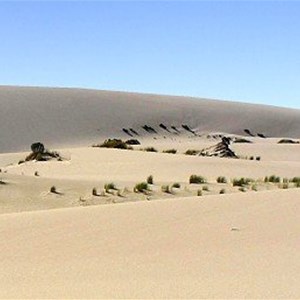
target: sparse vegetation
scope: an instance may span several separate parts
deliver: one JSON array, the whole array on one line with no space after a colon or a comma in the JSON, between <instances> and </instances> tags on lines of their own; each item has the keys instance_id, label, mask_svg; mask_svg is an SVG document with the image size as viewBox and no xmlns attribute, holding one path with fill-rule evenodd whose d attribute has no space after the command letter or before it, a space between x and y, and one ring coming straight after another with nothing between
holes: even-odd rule
<instances>
[{"instance_id":1,"label":"sparse vegetation","mask_svg":"<svg viewBox=\"0 0 300 300\"><path fill-rule=\"evenodd\" d=\"M98 145L93 145L93 147L109 148L126 149L133 149L132 147L128 146L125 142L120 139L107 139L109 140L105 140L102 144Z\"/></svg>"},{"instance_id":2,"label":"sparse vegetation","mask_svg":"<svg viewBox=\"0 0 300 300\"><path fill-rule=\"evenodd\" d=\"M197 196L202 196L202 190L198 189L200 190L197 190Z\"/></svg>"},{"instance_id":3,"label":"sparse vegetation","mask_svg":"<svg viewBox=\"0 0 300 300\"><path fill-rule=\"evenodd\" d=\"M173 183L172 187L175 188L180 188L181 187L180 183Z\"/></svg>"},{"instance_id":4,"label":"sparse vegetation","mask_svg":"<svg viewBox=\"0 0 300 300\"><path fill-rule=\"evenodd\" d=\"M150 152L158 152L158 150L153 147L147 147L143 149L143 151Z\"/></svg>"},{"instance_id":5,"label":"sparse vegetation","mask_svg":"<svg viewBox=\"0 0 300 300\"><path fill-rule=\"evenodd\" d=\"M221 189L219 193L221 194L225 194L226 192L227 191L223 188L224 189Z\"/></svg>"},{"instance_id":6,"label":"sparse vegetation","mask_svg":"<svg viewBox=\"0 0 300 300\"><path fill-rule=\"evenodd\" d=\"M207 182L205 178L205 177L197 175L191 175L189 179L189 183L191 184L195 183L193 184L202 184Z\"/></svg>"},{"instance_id":7,"label":"sparse vegetation","mask_svg":"<svg viewBox=\"0 0 300 300\"><path fill-rule=\"evenodd\" d=\"M203 191L207 191L208 192L209 191L209 187L207 186L203 186L202 189Z\"/></svg>"},{"instance_id":8,"label":"sparse vegetation","mask_svg":"<svg viewBox=\"0 0 300 300\"><path fill-rule=\"evenodd\" d=\"M147 183L152 185L153 183L153 176L151 175L147 177Z\"/></svg>"},{"instance_id":9,"label":"sparse vegetation","mask_svg":"<svg viewBox=\"0 0 300 300\"><path fill-rule=\"evenodd\" d=\"M240 186L239 191L244 192L246 192L247 191L245 187L241 187Z\"/></svg>"},{"instance_id":10,"label":"sparse vegetation","mask_svg":"<svg viewBox=\"0 0 300 300\"><path fill-rule=\"evenodd\" d=\"M267 175L264 180L265 183L269 182L274 183L279 183L281 182L281 178L280 177L275 175L272 175L268 177Z\"/></svg>"},{"instance_id":11,"label":"sparse vegetation","mask_svg":"<svg viewBox=\"0 0 300 300\"><path fill-rule=\"evenodd\" d=\"M172 194L172 191L169 185L164 185L161 187L161 191L164 193Z\"/></svg>"},{"instance_id":12,"label":"sparse vegetation","mask_svg":"<svg viewBox=\"0 0 300 300\"><path fill-rule=\"evenodd\" d=\"M177 152L177 150L175 149L166 149L168 150L164 150L163 153L176 154Z\"/></svg>"},{"instance_id":13,"label":"sparse vegetation","mask_svg":"<svg viewBox=\"0 0 300 300\"><path fill-rule=\"evenodd\" d=\"M226 178L227 177L221 176L219 176L216 181L218 182L216 183L222 183L226 184L228 182Z\"/></svg>"},{"instance_id":14,"label":"sparse vegetation","mask_svg":"<svg viewBox=\"0 0 300 300\"><path fill-rule=\"evenodd\" d=\"M53 186L50 188L50 192L53 193L57 193L57 190L55 186Z\"/></svg>"},{"instance_id":15,"label":"sparse vegetation","mask_svg":"<svg viewBox=\"0 0 300 300\"><path fill-rule=\"evenodd\" d=\"M137 184L136 184L134 188L134 192L138 193L142 193L149 190L148 183L146 182L142 182Z\"/></svg>"},{"instance_id":16,"label":"sparse vegetation","mask_svg":"<svg viewBox=\"0 0 300 300\"><path fill-rule=\"evenodd\" d=\"M94 187L92 190L92 195L94 196L98 196L97 189Z\"/></svg>"},{"instance_id":17,"label":"sparse vegetation","mask_svg":"<svg viewBox=\"0 0 300 300\"><path fill-rule=\"evenodd\" d=\"M36 171L33 173L35 174L33 175L38 177L39 175L38 171Z\"/></svg>"},{"instance_id":18,"label":"sparse vegetation","mask_svg":"<svg viewBox=\"0 0 300 300\"><path fill-rule=\"evenodd\" d=\"M243 178L234 178L232 181L233 186L237 186L242 187L249 185L252 182L254 182L254 180L250 178L246 178L242 177Z\"/></svg>"},{"instance_id":19,"label":"sparse vegetation","mask_svg":"<svg viewBox=\"0 0 300 300\"><path fill-rule=\"evenodd\" d=\"M104 185L104 189L106 193L111 193L111 190L117 190L117 189L116 185L112 182L110 183L108 183Z\"/></svg>"},{"instance_id":20,"label":"sparse vegetation","mask_svg":"<svg viewBox=\"0 0 300 300\"><path fill-rule=\"evenodd\" d=\"M234 141L234 143L252 143L252 141L242 138L236 138Z\"/></svg>"},{"instance_id":21,"label":"sparse vegetation","mask_svg":"<svg viewBox=\"0 0 300 300\"><path fill-rule=\"evenodd\" d=\"M190 155L196 155L200 153L200 151L198 150L189 149L183 154Z\"/></svg>"},{"instance_id":22,"label":"sparse vegetation","mask_svg":"<svg viewBox=\"0 0 300 300\"><path fill-rule=\"evenodd\" d=\"M256 158L256 161L260 161L261 159L260 155L259 157L258 155Z\"/></svg>"},{"instance_id":23,"label":"sparse vegetation","mask_svg":"<svg viewBox=\"0 0 300 300\"><path fill-rule=\"evenodd\" d=\"M295 141L290 139L280 139L282 140L278 141L278 144L299 144L300 142L299 141Z\"/></svg>"}]
</instances>

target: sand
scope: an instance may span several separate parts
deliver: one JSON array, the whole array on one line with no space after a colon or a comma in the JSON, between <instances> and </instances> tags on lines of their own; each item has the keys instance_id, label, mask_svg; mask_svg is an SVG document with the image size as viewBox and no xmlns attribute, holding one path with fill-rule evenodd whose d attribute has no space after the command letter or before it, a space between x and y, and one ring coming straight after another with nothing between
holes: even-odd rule
<instances>
[{"instance_id":1,"label":"sand","mask_svg":"<svg viewBox=\"0 0 300 300\"><path fill-rule=\"evenodd\" d=\"M283 188L282 178L300 177L300 144L277 144L282 137L300 141L300 111L296 110L205 99L88 90L17 87L0 87L0 124L2 129L0 143L0 267L0 298L110 298L300 298L300 276L299 231L300 189L289 181L287 190ZM234 143L230 146L241 159L193 156L184 154L187 149L200 150L220 142L219 134L249 139L252 143L242 144ZM140 135L133 135L142 143L131 150L95 148L90 146L111 137L130 138L121 128L134 128ZM42 141L46 147L60 152L64 161L30 162L18 164L29 154L31 142ZM134 185L145 180L152 174L154 182L146 193L134 193ZM232 185L232 179L247 176L255 180L243 188ZM189 177L193 174L205 176L206 184L189 184ZM281 177L281 184L264 182L264 178L274 174ZM252 137L243 132L248 127L252 133L264 133L268 138ZM105 184L114 182L118 190L103 191ZM158 132L152 135L141 128L146 123ZM228 183L216 183L217 176L226 176ZM149 146L156 147L157 153L140 151ZM183 130L181 124L188 124L196 134ZM162 153L168 149L177 149L177 154ZM169 132L158 126L162 122L170 128ZM171 193L163 192L164 185L170 186ZM171 130L171 124L179 128L178 134ZM57 193L50 193L51 186L56 186ZM94 187L98 195L91 195ZM171 188L176 182L180 188Z\"/></svg>"}]
</instances>

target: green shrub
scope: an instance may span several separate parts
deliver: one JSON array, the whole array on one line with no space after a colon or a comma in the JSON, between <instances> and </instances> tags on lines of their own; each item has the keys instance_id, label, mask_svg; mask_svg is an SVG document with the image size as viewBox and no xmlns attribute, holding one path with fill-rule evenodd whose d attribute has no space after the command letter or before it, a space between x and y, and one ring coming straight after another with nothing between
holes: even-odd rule
<instances>
[{"instance_id":1,"label":"green shrub","mask_svg":"<svg viewBox=\"0 0 300 300\"><path fill-rule=\"evenodd\" d=\"M174 188L180 188L181 187L180 183L175 183L171 186Z\"/></svg>"},{"instance_id":2,"label":"green shrub","mask_svg":"<svg viewBox=\"0 0 300 300\"><path fill-rule=\"evenodd\" d=\"M207 182L205 178L202 176L195 175L191 175L189 179L189 183L191 184L195 183L193 184L202 184Z\"/></svg>"},{"instance_id":3,"label":"green shrub","mask_svg":"<svg viewBox=\"0 0 300 300\"><path fill-rule=\"evenodd\" d=\"M144 192L148 190L149 188L147 182L143 182L136 184L134 188L134 192L138 193L140 192Z\"/></svg>"},{"instance_id":4,"label":"green shrub","mask_svg":"<svg viewBox=\"0 0 300 300\"><path fill-rule=\"evenodd\" d=\"M143 149L143 151L150 152L158 152L158 150L153 147L147 147Z\"/></svg>"},{"instance_id":5,"label":"green shrub","mask_svg":"<svg viewBox=\"0 0 300 300\"><path fill-rule=\"evenodd\" d=\"M112 183L108 183L104 185L104 188L105 192L110 193L111 190L117 190L116 186L115 184L111 182Z\"/></svg>"},{"instance_id":6,"label":"green shrub","mask_svg":"<svg viewBox=\"0 0 300 300\"><path fill-rule=\"evenodd\" d=\"M57 193L56 187L54 186L53 185L50 189L50 192L53 193Z\"/></svg>"},{"instance_id":7,"label":"green shrub","mask_svg":"<svg viewBox=\"0 0 300 300\"><path fill-rule=\"evenodd\" d=\"M241 177L243 178L236 179L238 178L233 179L232 184L233 182L233 186L238 186L242 187L246 185L248 185L255 180L248 178Z\"/></svg>"},{"instance_id":8,"label":"green shrub","mask_svg":"<svg viewBox=\"0 0 300 300\"><path fill-rule=\"evenodd\" d=\"M184 153L187 155L196 155L200 153L200 151L198 150L189 149Z\"/></svg>"},{"instance_id":9,"label":"green shrub","mask_svg":"<svg viewBox=\"0 0 300 300\"><path fill-rule=\"evenodd\" d=\"M92 195L94 196L98 196L97 189L94 187L92 190Z\"/></svg>"},{"instance_id":10,"label":"green shrub","mask_svg":"<svg viewBox=\"0 0 300 300\"><path fill-rule=\"evenodd\" d=\"M209 187L207 186L203 186L202 189L203 191L207 191L208 192L209 191Z\"/></svg>"},{"instance_id":11,"label":"green shrub","mask_svg":"<svg viewBox=\"0 0 300 300\"><path fill-rule=\"evenodd\" d=\"M163 153L176 154L177 152L177 150L175 149L166 149L168 150L164 150Z\"/></svg>"},{"instance_id":12,"label":"green shrub","mask_svg":"<svg viewBox=\"0 0 300 300\"><path fill-rule=\"evenodd\" d=\"M222 176L220 176L217 178L217 182L220 183L225 183L226 185L227 181L226 177Z\"/></svg>"},{"instance_id":13,"label":"green shrub","mask_svg":"<svg viewBox=\"0 0 300 300\"><path fill-rule=\"evenodd\" d=\"M132 147L127 145L125 142L120 139L107 139L109 140L105 140L102 144L98 145L93 145L93 147L111 148L124 149L133 149Z\"/></svg>"},{"instance_id":14,"label":"green shrub","mask_svg":"<svg viewBox=\"0 0 300 300\"><path fill-rule=\"evenodd\" d=\"M225 194L226 192L227 191L223 188L224 189L221 189L219 193L221 194Z\"/></svg>"},{"instance_id":15,"label":"green shrub","mask_svg":"<svg viewBox=\"0 0 300 300\"><path fill-rule=\"evenodd\" d=\"M170 185L164 185L161 187L161 191L165 193L172 194L172 191L170 187L168 186Z\"/></svg>"},{"instance_id":16,"label":"green shrub","mask_svg":"<svg viewBox=\"0 0 300 300\"><path fill-rule=\"evenodd\" d=\"M281 178L275 175L272 175L268 177L265 177L265 182L278 183L282 182L281 181Z\"/></svg>"},{"instance_id":17,"label":"green shrub","mask_svg":"<svg viewBox=\"0 0 300 300\"><path fill-rule=\"evenodd\" d=\"M147 177L147 183L149 184L153 184L153 176L151 175Z\"/></svg>"}]
</instances>

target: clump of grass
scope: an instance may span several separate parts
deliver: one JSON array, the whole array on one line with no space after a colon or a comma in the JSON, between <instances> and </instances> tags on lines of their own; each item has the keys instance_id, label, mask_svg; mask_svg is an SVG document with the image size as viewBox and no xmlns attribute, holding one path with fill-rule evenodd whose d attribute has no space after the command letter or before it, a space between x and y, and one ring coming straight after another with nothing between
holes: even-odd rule
<instances>
[{"instance_id":1,"label":"clump of grass","mask_svg":"<svg viewBox=\"0 0 300 300\"><path fill-rule=\"evenodd\" d=\"M250 160L254 160L254 156L250 156L249 160L250 158Z\"/></svg>"},{"instance_id":2,"label":"clump of grass","mask_svg":"<svg viewBox=\"0 0 300 300\"><path fill-rule=\"evenodd\" d=\"M0 180L0 185L6 185L7 183L1 179Z\"/></svg>"},{"instance_id":3,"label":"clump of grass","mask_svg":"<svg viewBox=\"0 0 300 300\"><path fill-rule=\"evenodd\" d=\"M254 181L254 180L250 178L246 178L242 177L243 178L234 178L232 182L233 186L239 186L241 187L249 185L250 183Z\"/></svg>"},{"instance_id":4,"label":"clump of grass","mask_svg":"<svg viewBox=\"0 0 300 300\"><path fill-rule=\"evenodd\" d=\"M226 192L226 190L224 188L220 190L219 194L225 194Z\"/></svg>"},{"instance_id":5,"label":"clump of grass","mask_svg":"<svg viewBox=\"0 0 300 300\"><path fill-rule=\"evenodd\" d=\"M247 191L245 187L241 187L240 186L239 191L244 192L246 192Z\"/></svg>"},{"instance_id":6,"label":"clump of grass","mask_svg":"<svg viewBox=\"0 0 300 300\"><path fill-rule=\"evenodd\" d=\"M147 177L147 183L152 185L153 183L153 176L151 175Z\"/></svg>"},{"instance_id":7,"label":"clump of grass","mask_svg":"<svg viewBox=\"0 0 300 300\"><path fill-rule=\"evenodd\" d=\"M98 145L93 145L93 147L111 148L124 149L133 149L132 147L127 145L125 142L120 139L107 139L109 140L105 140L102 144Z\"/></svg>"},{"instance_id":8,"label":"clump of grass","mask_svg":"<svg viewBox=\"0 0 300 300\"><path fill-rule=\"evenodd\" d=\"M197 190L197 196L202 196L202 190L198 189L200 190Z\"/></svg>"},{"instance_id":9,"label":"clump of grass","mask_svg":"<svg viewBox=\"0 0 300 300\"><path fill-rule=\"evenodd\" d=\"M289 186L288 182L283 182L281 186L279 186L283 189L288 189L289 187Z\"/></svg>"},{"instance_id":10,"label":"clump of grass","mask_svg":"<svg viewBox=\"0 0 300 300\"><path fill-rule=\"evenodd\" d=\"M279 183L281 182L281 178L280 177L275 175L272 175L268 177L267 175L264 180L265 183L269 182L274 183Z\"/></svg>"},{"instance_id":11,"label":"clump of grass","mask_svg":"<svg viewBox=\"0 0 300 300\"><path fill-rule=\"evenodd\" d=\"M117 190L116 185L112 182L110 183L108 183L104 185L104 189L106 193L110 193L112 189L113 190Z\"/></svg>"},{"instance_id":12,"label":"clump of grass","mask_svg":"<svg viewBox=\"0 0 300 300\"><path fill-rule=\"evenodd\" d=\"M226 177L222 176L219 176L216 181L218 182L216 183L225 183L226 185L227 181Z\"/></svg>"},{"instance_id":13,"label":"clump of grass","mask_svg":"<svg viewBox=\"0 0 300 300\"><path fill-rule=\"evenodd\" d=\"M258 155L256 158L256 161L260 161L261 159L260 155L259 157Z\"/></svg>"},{"instance_id":14,"label":"clump of grass","mask_svg":"<svg viewBox=\"0 0 300 300\"><path fill-rule=\"evenodd\" d=\"M172 194L172 190L169 185L164 185L161 187L161 191L165 193Z\"/></svg>"},{"instance_id":15,"label":"clump of grass","mask_svg":"<svg viewBox=\"0 0 300 300\"><path fill-rule=\"evenodd\" d=\"M140 182L142 183L137 183L134 188L134 192L138 193L142 193L148 190L149 190L148 183L146 182Z\"/></svg>"},{"instance_id":16,"label":"clump of grass","mask_svg":"<svg viewBox=\"0 0 300 300\"><path fill-rule=\"evenodd\" d=\"M98 196L97 189L94 187L92 190L92 195L94 196Z\"/></svg>"},{"instance_id":17,"label":"clump of grass","mask_svg":"<svg viewBox=\"0 0 300 300\"><path fill-rule=\"evenodd\" d=\"M177 150L175 149L166 149L168 150L164 150L163 153L176 154L177 152Z\"/></svg>"},{"instance_id":18,"label":"clump of grass","mask_svg":"<svg viewBox=\"0 0 300 300\"><path fill-rule=\"evenodd\" d=\"M251 186L251 190L256 191L257 193L258 189L257 184L256 186L255 184Z\"/></svg>"},{"instance_id":19,"label":"clump of grass","mask_svg":"<svg viewBox=\"0 0 300 300\"><path fill-rule=\"evenodd\" d=\"M181 187L180 183L173 183L172 187L175 188L180 188Z\"/></svg>"},{"instance_id":20,"label":"clump of grass","mask_svg":"<svg viewBox=\"0 0 300 300\"><path fill-rule=\"evenodd\" d=\"M57 193L57 190L55 186L53 186L50 188L50 192L53 193Z\"/></svg>"},{"instance_id":21,"label":"clump of grass","mask_svg":"<svg viewBox=\"0 0 300 300\"><path fill-rule=\"evenodd\" d=\"M35 171L34 174L34 176L39 176L39 175L38 171Z\"/></svg>"},{"instance_id":22,"label":"clump of grass","mask_svg":"<svg viewBox=\"0 0 300 300\"><path fill-rule=\"evenodd\" d=\"M190 155L196 155L200 153L200 151L198 150L189 149L183 154Z\"/></svg>"},{"instance_id":23,"label":"clump of grass","mask_svg":"<svg viewBox=\"0 0 300 300\"><path fill-rule=\"evenodd\" d=\"M207 191L208 192L209 191L209 187L207 186L203 186L202 189L203 191Z\"/></svg>"},{"instance_id":24,"label":"clump of grass","mask_svg":"<svg viewBox=\"0 0 300 300\"><path fill-rule=\"evenodd\" d=\"M189 183L192 184L192 183L197 184L202 184L207 182L205 178L203 176L195 175L191 175L189 179Z\"/></svg>"},{"instance_id":25,"label":"clump of grass","mask_svg":"<svg viewBox=\"0 0 300 300\"><path fill-rule=\"evenodd\" d=\"M143 151L150 152L158 152L158 150L153 147L147 147L143 149Z\"/></svg>"}]
</instances>

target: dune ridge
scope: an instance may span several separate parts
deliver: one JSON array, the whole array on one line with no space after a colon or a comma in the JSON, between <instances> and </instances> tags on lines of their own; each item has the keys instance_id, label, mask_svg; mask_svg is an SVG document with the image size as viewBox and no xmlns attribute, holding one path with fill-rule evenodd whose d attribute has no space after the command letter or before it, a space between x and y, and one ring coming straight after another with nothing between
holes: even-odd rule
<instances>
[{"instance_id":1,"label":"dune ridge","mask_svg":"<svg viewBox=\"0 0 300 300\"><path fill-rule=\"evenodd\" d=\"M128 135L121 129L132 129L145 136L150 135L141 127L145 125L150 126L162 134L167 132L158 125L162 123L169 127L173 126L180 128L185 124L194 130L208 132L221 132L237 134L245 134L243 129L248 129L253 133L276 137L283 137L300 138L300 110L224 101L187 97L106 91L82 89L0 86L0 127L8 129L1 131L0 146L0 153L22 151L27 150L32 142L41 141L54 147L61 146L86 146L108 137L124 137Z\"/></svg>"}]
</instances>

